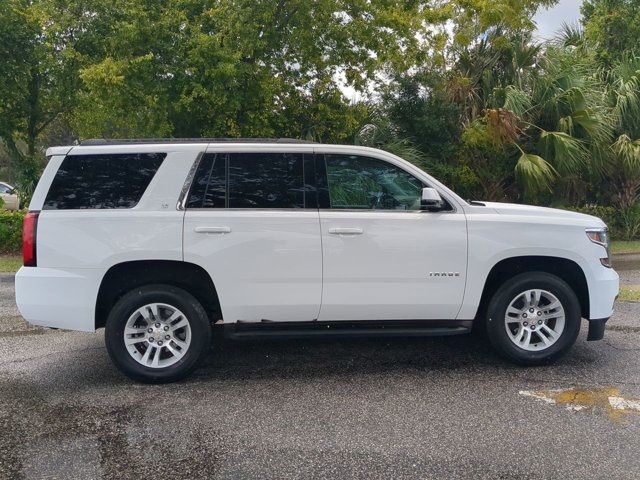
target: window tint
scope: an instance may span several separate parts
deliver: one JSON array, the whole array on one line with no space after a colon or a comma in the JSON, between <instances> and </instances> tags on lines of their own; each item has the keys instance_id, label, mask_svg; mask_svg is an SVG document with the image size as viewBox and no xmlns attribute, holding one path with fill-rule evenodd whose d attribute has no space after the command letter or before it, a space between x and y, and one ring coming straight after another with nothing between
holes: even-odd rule
<instances>
[{"instance_id":1,"label":"window tint","mask_svg":"<svg viewBox=\"0 0 640 480\"><path fill-rule=\"evenodd\" d=\"M9 187L3 184L0 184L0 194L5 194L10 192L11 190Z\"/></svg>"},{"instance_id":2,"label":"window tint","mask_svg":"<svg viewBox=\"0 0 640 480\"><path fill-rule=\"evenodd\" d=\"M229 155L229 169L228 176L229 200L228 204L229 208L304 208L304 179L302 154L274 153L241 153Z\"/></svg>"},{"instance_id":3,"label":"window tint","mask_svg":"<svg viewBox=\"0 0 640 480\"><path fill-rule=\"evenodd\" d=\"M226 154L205 154L201 160L194 177L186 207L188 208L224 208L226 200Z\"/></svg>"},{"instance_id":4,"label":"window tint","mask_svg":"<svg viewBox=\"0 0 640 480\"><path fill-rule=\"evenodd\" d=\"M403 170L385 161L367 157L348 155L325 155L327 177L330 205L334 209L368 209L391 210L419 210L423 185L422 182Z\"/></svg>"},{"instance_id":5,"label":"window tint","mask_svg":"<svg viewBox=\"0 0 640 480\"><path fill-rule=\"evenodd\" d=\"M206 154L201 161L194 178L187 203L187 208L269 208L305 208L304 162L302 154L276 153L233 153L231 154Z\"/></svg>"},{"instance_id":6,"label":"window tint","mask_svg":"<svg viewBox=\"0 0 640 480\"><path fill-rule=\"evenodd\" d=\"M151 153L144 154L69 155L63 161L51 185L44 204L44 209L111 209L132 208L137 204L167 154Z\"/></svg>"}]
</instances>

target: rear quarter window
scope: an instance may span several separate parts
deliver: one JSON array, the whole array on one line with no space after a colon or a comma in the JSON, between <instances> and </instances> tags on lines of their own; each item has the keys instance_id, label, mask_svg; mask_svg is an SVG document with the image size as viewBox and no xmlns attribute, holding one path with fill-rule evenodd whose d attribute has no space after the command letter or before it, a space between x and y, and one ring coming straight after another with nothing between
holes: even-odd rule
<instances>
[{"instance_id":1,"label":"rear quarter window","mask_svg":"<svg viewBox=\"0 0 640 480\"><path fill-rule=\"evenodd\" d=\"M44 202L43 209L48 210L92 209L123 209L132 208L136 206L165 158L165 153L140 153L133 154L68 155L63 161L55 176Z\"/></svg>"}]
</instances>

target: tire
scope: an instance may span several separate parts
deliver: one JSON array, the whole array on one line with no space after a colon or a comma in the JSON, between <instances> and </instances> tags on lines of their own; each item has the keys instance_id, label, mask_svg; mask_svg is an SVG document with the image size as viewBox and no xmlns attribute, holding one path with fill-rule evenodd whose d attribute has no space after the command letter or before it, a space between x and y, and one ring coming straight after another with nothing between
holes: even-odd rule
<instances>
[{"instance_id":1,"label":"tire","mask_svg":"<svg viewBox=\"0 0 640 480\"><path fill-rule=\"evenodd\" d=\"M208 353L211 343L211 327L209 319L201 304L189 293L179 288L167 285L149 285L134 289L118 300L111 310L106 322L105 342L110 357L119 370L131 379L146 383L169 383L185 378L201 363Z\"/></svg>"},{"instance_id":2,"label":"tire","mask_svg":"<svg viewBox=\"0 0 640 480\"><path fill-rule=\"evenodd\" d=\"M568 284L556 276L542 272L526 272L510 279L500 286L490 301L487 311L486 329L489 340L499 353L510 360L521 365L530 366L551 363L566 353L575 343L580 330L581 310L579 302L574 292ZM560 307L551 308L556 305L556 301L560 303Z\"/></svg>"}]
</instances>

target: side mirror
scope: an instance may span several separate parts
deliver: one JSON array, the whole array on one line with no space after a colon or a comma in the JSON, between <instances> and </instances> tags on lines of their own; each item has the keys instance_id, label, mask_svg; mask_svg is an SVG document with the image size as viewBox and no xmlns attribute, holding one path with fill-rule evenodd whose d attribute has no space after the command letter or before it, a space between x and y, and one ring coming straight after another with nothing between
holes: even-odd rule
<instances>
[{"instance_id":1,"label":"side mirror","mask_svg":"<svg viewBox=\"0 0 640 480\"><path fill-rule=\"evenodd\" d=\"M444 203L440 195L436 189L430 187L426 187L422 189L421 206L422 210L437 211L442 209Z\"/></svg>"}]
</instances>

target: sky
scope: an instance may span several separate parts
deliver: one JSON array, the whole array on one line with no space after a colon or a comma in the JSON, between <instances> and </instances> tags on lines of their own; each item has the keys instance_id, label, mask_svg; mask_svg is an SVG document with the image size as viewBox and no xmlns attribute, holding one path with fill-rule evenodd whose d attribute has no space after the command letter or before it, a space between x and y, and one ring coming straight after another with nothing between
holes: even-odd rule
<instances>
[{"instance_id":1,"label":"sky","mask_svg":"<svg viewBox=\"0 0 640 480\"><path fill-rule=\"evenodd\" d=\"M548 9L540 9L533 18L536 23L538 28L536 34L541 39L551 39L564 22L569 24L578 22L580 18L580 6L583 0L560 0L555 6Z\"/></svg>"}]
</instances>

